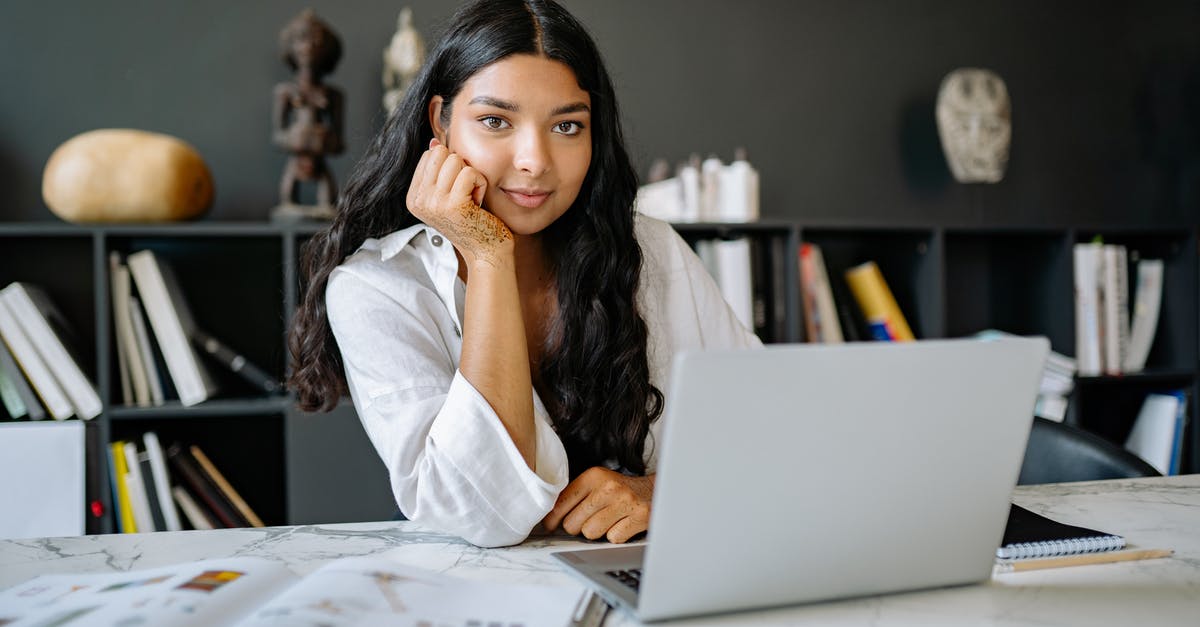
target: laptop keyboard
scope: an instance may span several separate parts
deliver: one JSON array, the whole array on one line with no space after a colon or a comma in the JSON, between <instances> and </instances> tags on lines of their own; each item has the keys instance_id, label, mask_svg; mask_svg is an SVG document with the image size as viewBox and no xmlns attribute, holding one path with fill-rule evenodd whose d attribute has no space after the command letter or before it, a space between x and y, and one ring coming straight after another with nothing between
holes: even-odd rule
<instances>
[{"instance_id":1,"label":"laptop keyboard","mask_svg":"<svg viewBox=\"0 0 1200 627\"><path fill-rule=\"evenodd\" d=\"M607 575L615 579L636 591L639 590L641 574L641 568L631 568L633 569L605 571Z\"/></svg>"}]
</instances>

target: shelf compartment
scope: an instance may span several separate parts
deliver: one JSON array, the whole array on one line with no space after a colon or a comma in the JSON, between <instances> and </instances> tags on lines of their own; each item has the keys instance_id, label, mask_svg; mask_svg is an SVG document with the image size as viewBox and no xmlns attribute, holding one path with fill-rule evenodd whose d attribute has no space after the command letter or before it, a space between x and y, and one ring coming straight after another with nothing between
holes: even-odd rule
<instances>
[{"instance_id":1,"label":"shelf compartment","mask_svg":"<svg viewBox=\"0 0 1200 627\"><path fill-rule=\"evenodd\" d=\"M945 295L947 335L951 337L967 336L990 328L1020 335L1042 335L1048 337L1054 349L1065 354L1074 354L1074 301L1071 246L1061 232L1025 232L985 233L952 231L945 234Z\"/></svg>"},{"instance_id":2,"label":"shelf compartment","mask_svg":"<svg viewBox=\"0 0 1200 627\"><path fill-rule=\"evenodd\" d=\"M142 449L142 435L148 431L155 431L164 449L176 442L183 446L198 445L223 475L267 525L286 524L286 487L283 412L268 416L196 416L189 420L113 421L110 439L136 441ZM174 476L173 468L167 470Z\"/></svg>"},{"instance_id":3,"label":"shelf compartment","mask_svg":"<svg viewBox=\"0 0 1200 627\"><path fill-rule=\"evenodd\" d=\"M1130 307L1136 297L1137 285L1137 259L1163 259L1164 265L1162 300L1153 343L1146 363L1148 368L1193 369L1200 360L1200 328L1197 315L1198 307L1197 245L1194 231L1181 229L1081 229L1075 233L1075 242L1087 242L1098 236L1106 243L1123 245L1127 248L1129 257L1128 275Z\"/></svg>"},{"instance_id":4,"label":"shelf compartment","mask_svg":"<svg viewBox=\"0 0 1200 627\"><path fill-rule=\"evenodd\" d=\"M197 325L278 380L284 371L284 279L283 238L277 235L242 235L238 237L187 234L173 236L111 235L106 238L107 251L117 251L127 258L129 254L143 250L151 250L172 268ZM219 363L197 352L218 387L215 399L240 398L263 393ZM113 330L110 323L108 330L112 357L109 364L110 399L121 399Z\"/></svg>"},{"instance_id":5,"label":"shelf compartment","mask_svg":"<svg viewBox=\"0 0 1200 627\"><path fill-rule=\"evenodd\" d=\"M940 235L933 230L917 228L875 229L847 229L803 228L800 233L800 240L820 246L835 300L839 309L847 308L858 325L857 333L860 339L869 339L859 308L845 280L845 270L868 261L874 261L878 266L900 309L917 339L937 338L945 335L940 290Z\"/></svg>"}]
</instances>

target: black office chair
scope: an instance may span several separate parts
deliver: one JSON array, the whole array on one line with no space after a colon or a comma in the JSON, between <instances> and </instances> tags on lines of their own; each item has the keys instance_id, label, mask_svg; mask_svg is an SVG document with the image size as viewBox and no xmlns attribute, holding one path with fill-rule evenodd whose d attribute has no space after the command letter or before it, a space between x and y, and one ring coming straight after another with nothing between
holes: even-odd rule
<instances>
[{"instance_id":1,"label":"black office chair","mask_svg":"<svg viewBox=\"0 0 1200 627\"><path fill-rule=\"evenodd\" d=\"M1096 435L1073 426L1035 417L1018 481L1019 485L1158 476L1162 475L1155 468L1134 454L1115 444Z\"/></svg>"}]
</instances>

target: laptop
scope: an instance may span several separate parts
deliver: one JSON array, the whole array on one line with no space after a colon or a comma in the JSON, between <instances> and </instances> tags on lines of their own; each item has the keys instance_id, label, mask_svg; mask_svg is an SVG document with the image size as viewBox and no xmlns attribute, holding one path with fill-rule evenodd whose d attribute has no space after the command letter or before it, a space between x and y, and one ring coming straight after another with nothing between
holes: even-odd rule
<instances>
[{"instance_id":1,"label":"laptop","mask_svg":"<svg viewBox=\"0 0 1200 627\"><path fill-rule=\"evenodd\" d=\"M647 621L972 583L989 579L1028 437L1048 343L1045 338L1009 338L995 341L961 340L829 345L773 345L760 350L684 352L673 362L647 543L553 553L567 571L581 578L611 604Z\"/></svg>"}]
</instances>

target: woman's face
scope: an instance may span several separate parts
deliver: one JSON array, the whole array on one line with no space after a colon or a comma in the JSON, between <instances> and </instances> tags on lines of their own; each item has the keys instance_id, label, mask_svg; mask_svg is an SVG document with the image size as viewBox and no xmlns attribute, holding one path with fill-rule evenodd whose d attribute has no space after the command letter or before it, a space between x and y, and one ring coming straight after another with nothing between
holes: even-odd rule
<instances>
[{"instance_id":1,"label":"woman's face","mask_svg":"<svg viewBox=\"0 0 1200 627\"><path fill-rule=\"evenodd\" d=\"M441 125L442 99L435 96L430 104L431 122L437 138L489 181L482 206L499 217L517 235L537 234L563 215L576 199L589 167L592 153L590 95L578 86L574 73L566 64L531 54L517 54L491 64L473 75L453 99L449 127Z\"/></svg>"}]
</instances>

